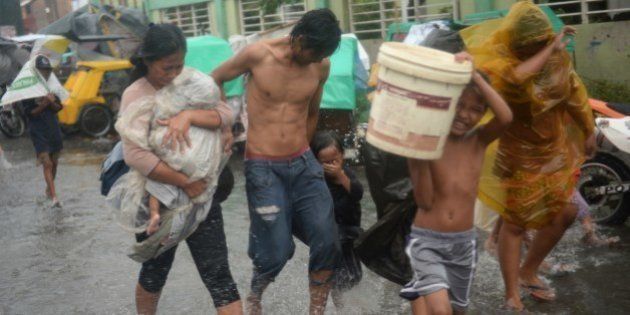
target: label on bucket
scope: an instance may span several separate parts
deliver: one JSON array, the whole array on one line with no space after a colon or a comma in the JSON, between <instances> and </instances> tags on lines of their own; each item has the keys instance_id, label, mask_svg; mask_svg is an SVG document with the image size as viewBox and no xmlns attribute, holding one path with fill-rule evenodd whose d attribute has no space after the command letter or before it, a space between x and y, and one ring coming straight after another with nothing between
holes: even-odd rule
<instances>
[{"instance_id":1,"label":"label on bucket","mask_svg":"<svg viewBox=\"0 0 630 315\"><path fill-rule=\"evenodd\" d=\"M379 132L387 136L403 140L407 137L407 121L410 114L409 112L415 107L415 101L412 99L396 97L396 95L381 92L378 103L375 102L372 110L373 112L372 116L380 118L375 122L374 126Z\"/></svg>"},{"instance_id":2,"label":"label on bucket","mask_svg":"<svg viewBox=\"0 0 630 315\"><path fill-rule=\"evenodd\" d=\"M368 142L388 152L414 158L435 158L441 154L441 144L444 137L448 132L453 115L452 98L439 95L430 95L401 88L383 81L379 81L378 90L372 106L368 128Z\"/></svg>"},{"instance_id":3,"label":"label on bucket","mask_svg":"<svg viewBox=\"0 0 630 315\"><path fill-rule=\"evenodd\" d=\"M417 92L407 90L393 85L383 81L379 81L378 84L377 90L382 91L387 91L389 95L396 95L406 99L415 100L415 105L420 107L424 107L443 110L448 110L451 102L451 98L425 94Z\"/></svg>"}]
</instances>

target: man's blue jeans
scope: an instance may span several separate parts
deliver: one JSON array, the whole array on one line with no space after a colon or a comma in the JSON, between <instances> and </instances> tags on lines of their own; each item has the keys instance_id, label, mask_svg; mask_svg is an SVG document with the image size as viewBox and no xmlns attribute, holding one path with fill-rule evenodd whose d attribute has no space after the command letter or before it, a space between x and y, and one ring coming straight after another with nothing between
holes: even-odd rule
<instances>
[{"instance_id":1,"label":"man's blue jeans","mask_svg":"<svg viewBox=\"0 0 630 315\"><path fill-rule=\"evenodd\" d=\"M276 277L294 253L295 248L292 233L310 247L309 272L329 270L333 271L338 261L340 253L337 226L334 217L332 200L324 178L323 169L310 150L298 157L282 161L255 159L245 161L246 188L251 222L248 254L254 263L254 275L252 281L252 292L261 295L264 287Z\"/></svg>"}]
</instances>

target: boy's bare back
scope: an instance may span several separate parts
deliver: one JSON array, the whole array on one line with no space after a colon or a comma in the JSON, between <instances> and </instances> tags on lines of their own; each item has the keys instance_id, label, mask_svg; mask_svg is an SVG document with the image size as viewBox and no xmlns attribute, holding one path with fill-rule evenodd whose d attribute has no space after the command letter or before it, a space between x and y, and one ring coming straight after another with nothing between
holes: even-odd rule
<instances>
[{"instance_id":1,"label":"boy's bare back","mask_svg":"<svg viewBox=\"0 0 630 315\"><path fill-rule=\"evenodd\" d=\"M445 144L442 158L438 160L414 160L410 159L408 163L410 175L414 188L414 197L418 206L418 210L413 225L440 232L457 232L469 230L473 227L474 213L474 208L486 147L493 141L498 138L512 121L512 113L508 106L505 102L476 71L473 75L474 86L470 85L465 89L461 97L451 132ZM489 106L495 115L494 119L484 125L475 127L483 116L486 108L485 103Z\"/></svg>"},{"instance_id":2,"label":"boy's bare back","mask_svg":"<svg viewBox=\"0 0 630 315\"><path fill-rule=\"evenodd\" d=\"M269 156L286 156L308 147L308 135L310 126L307 122L311 115L317 115L324 83L328 75L330 64L328 58L314 63L302 65L291 60L291 50L289 38L266 40L250 45L240 54L220 67L212 74L225 77L230 77L234 74L249 73L247 88L248 117L249 123L247 137L248 141L247 148L249 154Z\"/></svg>"}]
</instances>

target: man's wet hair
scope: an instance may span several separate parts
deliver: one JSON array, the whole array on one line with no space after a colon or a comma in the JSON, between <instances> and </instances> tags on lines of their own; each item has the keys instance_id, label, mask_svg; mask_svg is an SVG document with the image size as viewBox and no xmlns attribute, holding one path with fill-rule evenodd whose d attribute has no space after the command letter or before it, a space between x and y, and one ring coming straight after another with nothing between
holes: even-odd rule
<instances>
[{"instance_id":1,"label":"man's wet hair","mask_svg":"<svg viewBox=\"0 0 630 315\"><path fill-rule=\"evenodd\" d=\"M337 48L341 39L341 30L339 26L339 22L333 12L329 9L318 9L307 12L297 23L289 35L292 43L302 36L301 44L304 49L312 49L318 53L322 53L325 57L332 55Z\"/></svg>"},{"instance_id":2,"label":"man's wet hair","mask_svg":"<svg viewBox=\"0 0 630 315\"><path fill-rule=\"evenodd\" d=\"M180 28L172 24L150 24L149 28L144 37L141 45L136 54L130 60L134 67L131 74L131 83L144 76L149 72L145 62L149 62L156 61L181 51L185 53L187 50L186 38Z\"/></svg>"},{"instance_id":3,"label":"man's wet hair","mask_svg":"<svg viewBox=\"0 0 630 315\"><path fill-rule=\"evenodd\" d=\"M316 158L321 151L331 146L335 146L343 156L344 150L341 137L334 131L330 130L325 130L323 131L319 131L314 135L312 140L310 146L312 152Z\"/></svg>"}]
</instances>

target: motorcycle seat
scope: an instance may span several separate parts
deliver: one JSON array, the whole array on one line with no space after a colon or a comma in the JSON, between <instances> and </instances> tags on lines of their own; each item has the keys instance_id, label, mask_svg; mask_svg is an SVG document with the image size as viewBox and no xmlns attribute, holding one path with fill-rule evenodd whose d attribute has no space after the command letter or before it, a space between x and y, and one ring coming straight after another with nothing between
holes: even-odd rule
<instances>
[{"instance_id":1,"label":"motorcycle seat","mask_svg":"<svg viewBox=\"0 0 630 315\"><path fill-rule=\"evenodd\" d=\"M612 109L622 114L627 116L630 115L630 104L628 103L608 103L607 106Z\"/></svg>"}]
</instances>

